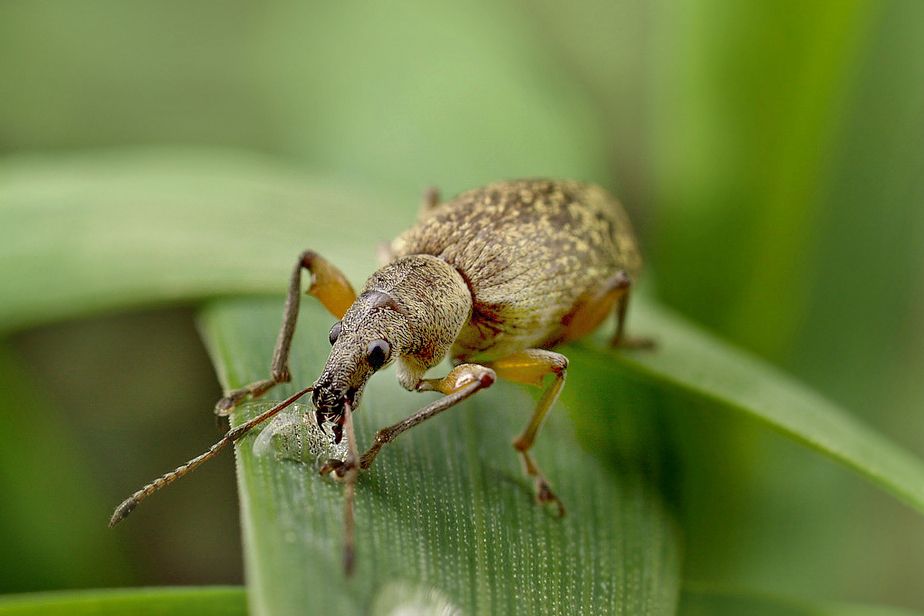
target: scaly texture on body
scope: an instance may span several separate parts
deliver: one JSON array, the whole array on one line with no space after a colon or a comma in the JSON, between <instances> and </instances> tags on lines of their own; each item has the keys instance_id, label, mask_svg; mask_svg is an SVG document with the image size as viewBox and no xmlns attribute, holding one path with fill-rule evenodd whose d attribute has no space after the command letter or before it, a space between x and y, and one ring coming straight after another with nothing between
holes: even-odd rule
<instances>
[{"instance_id":1,"label":"scaly texture on body","mask_svg":"<svg viewBox=\"0 0 924 616\"><path fill-rule=\"evenodd\" d=\"M632 280L639 275L642 262L628 217L616 198L600 187L571 181L524 180L498 183L465 193L425 213L423 219L391 243L394 257L425 253L442 258L458 270L468 285L473 298L472 318L459 335L451 353L458 362L479 355L498 356L531 347L549 348L565 339L565 328L576 309L618 271L625 271Z\"/></svg>"}]
</instances>

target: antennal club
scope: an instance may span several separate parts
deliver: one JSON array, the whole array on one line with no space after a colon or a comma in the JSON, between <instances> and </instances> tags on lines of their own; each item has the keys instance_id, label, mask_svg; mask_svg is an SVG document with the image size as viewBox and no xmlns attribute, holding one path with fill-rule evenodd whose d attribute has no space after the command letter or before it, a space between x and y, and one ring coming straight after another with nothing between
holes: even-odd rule
<instances>
[{"instance_id":1,"label":"antennal club","mask_svg":"<svg viewBox=\"0 0 924 616\"><path fill-rule=\"evenodd\" d=\"M115 510L108 525L113 526L128 516L140 502L158 490L189 473L203 463L213 457L227 445L236 441L248 433L251 429L274 416L295 402L304 395L312 391L314 387L309 387L295 394L284 401L254 418L227 432L224 437L213 445L204 453L192 459L141 488L120 504Z\"/></svg>"}]
</instances>

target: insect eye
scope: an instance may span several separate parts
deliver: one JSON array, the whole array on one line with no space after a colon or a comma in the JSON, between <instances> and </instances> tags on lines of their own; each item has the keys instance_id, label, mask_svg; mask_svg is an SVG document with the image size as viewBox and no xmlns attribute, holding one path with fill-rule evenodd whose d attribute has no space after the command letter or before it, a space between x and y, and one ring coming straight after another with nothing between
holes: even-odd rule
<instances>
[{"instance_id":1,"label":"insect eye","mask_svg":"<svg viewBox=\"0 0 924 616\"><path fill-rule=\"evenodd\" d=\"M334 324L330 331L329 336L330 344L333 345L338 338L341 332L342 326L340 321Z\"/></svg>"},{"instance_id":2,"label":"insect eye","mask_svg":"<svg viewBox=\"0 0 924 616\"><path fill-rule=\"evenodd\" d=\"M385 339L378 339L369 343L367 347L367 359L371 367L376 370L382 367L389 358L391 350L390 344Z\"/></svg>"}]
</instances>

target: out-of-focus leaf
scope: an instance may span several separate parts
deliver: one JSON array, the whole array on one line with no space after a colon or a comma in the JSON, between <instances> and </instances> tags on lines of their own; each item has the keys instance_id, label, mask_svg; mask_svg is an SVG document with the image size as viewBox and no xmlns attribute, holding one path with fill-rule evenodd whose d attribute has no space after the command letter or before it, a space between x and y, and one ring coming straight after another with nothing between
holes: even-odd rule
<instances>
[{"instance_id":1,"label":"out-of-focus leaf","mask_svg":"<svg viewBox=\"0 0 924 616\"><path fill-rule=\"evenodd\" d=\"M119 552L117 538L98 523L99 513L93 506L102 500L94 487L92 467L79 443L57 419L56 409L50 409L40 395L30 390L27 375L16 364L8 344L0 346L0 389L3 393L0 417L3 427L4 443L0 450L0 542L3 546L0 556L0 593L26 589L33 590L130 582L132 578L124 555Z\"/></svg>"},{"instance_id":2,"label":"out-of-focus leaf","mask_svg":"<svg viewBox=\"0 0 924 616\"><path fill-rule=\"evenodd\" d=\"M753 594L692 590L684 588L682 596L678 616L873 616L920 616L921 613L885 606L784 599Z\"/></svg>"},{"instance_id":3,"label":"out-of-focus leaf","mask_svg":"<svg viewBox=\"0 0 924 616\"><path fill-rule=\"evenodd\" d=\"M827 0L809 5L797 1L740 3L724 0L695 0L664 8L663 19L654 21L655 58L651 159L654 185L660 212L656 254L666 302L766 355L777 356L790 343L804 306L810 271L800 266L810 249L818 195L824 190L840 103L855 69L853 62L864 42L877 3L872 0ZM784 292L786 301L775 299Z\"/></svg>"},{"instance_id":4,"label":"out-of-focus leaf","mask_svg":"<svg viewBox=\"0 0 924 616\"><path fill-rule=\"evenodd\" d=\"M529 176L575 177L605 183L614 175L599 122L601 111L550 40L535 30L516 3L476 0L461 4L398 0L387 3L306 3L295 0L278 0L263 22L252 62L257 90L279 124L273 128L281 150L319 169L394 190L406 198L416 198L420 187L431 183L453 193L502 179Z\"/></svg>"},{"instance_id":5,"label":"out-of-focus leaf","mask_svg":"<svg viewBox=\"0 0 924 616\"><path fill-rule=\"evenodd\" d=\"M0 163L0 252L0 329L6 330L102 310L196 299L222 294L282 290L299 252L308 247L336 257L342 269L354 275L369 271L377 242L391 238L412 217L415 203L398 208L372 204L358 192L334 187L331 183L306 178L302 172L258 155L223 151L155 150L114 151L91 155L10 157ZM409 213L403 217L390 216L397 208ZM356 220L348 220L342 213L357 212Z\"/></svg>"},{"instance_id":6,"label":"out-of-focus leaf","mask_svg":"<svg viewBox=\"0 0 924 616\"><path fill-rule=\"evenodd\" d=\"M736 413L741 413L831 458L872 481L924 514L924 463L856 419L850 414L767 363L716 339L687 321L656 305L639 302L639 308L633 315L633 327L644 332L651 332L658 342L657 349L649 353L620 354L619 358L632 368L685 395L705 400ZM612 354L610 349L598 347L601 354Z\"/></svg>"},{"instance_id":7,"label":"out-of-focus leaf","mask_svg":"<svg viewBox=\"0 0 924 616\"><path fill-rule=\"evenodd\" d=\"M921 457L923 451L924 359L921 318L924 307L924 208L924 114L924 39L919 34L924 12L921 2L727 2L720 0L652 4L650 70L650 176L653 207L658 209L658 229L649 244L665 302L731 339L767 356ZM746 524L746 540L737 545L711 542L724 555L710 555L709 572L724 571L730 584L753 584L798 593L830 593L924 605L924 595L914 573L923 569L920 532L911 515L849 483L831 467L806 463L788 446L729 429L703 435L736 468L748 465L747 483L730 484L725 494L751 494L742 510L716 505L710 512L716 529ZM797 519L824 519L836 509L842 512L829 524L799 524ZM842 557L827 562L830 552Z\"/></svg>"},{"instance_id":8,"label":"out-of-focus leaf","mask_svg":"<svg viewBox=\"0 0 924 616\"><path fill-rule=\"evenodd\" d=\"M88 0L77 5L62 5L38 0L34 2L6 2L0 5L0 151L45 150L133 145L174 144L260 148L269 145L271 120L260 103L258 91L249 80L247 43L264 8L236 0L177 5L164 4L130 4L109 0Z\"/></svg>"},{"instance_id":9,"label":"out-of-focus leaf","mask_svg":"<svg viewBox=\"0 0 924 616\"><path fill-rule=\"evenodd\" d=\"M4 3L0 8L0 150L175 144L252 148L292 157L328 174L387 187L405 198L415 198L424 185L435 184L454 192L499 179L523 176L568 176L607 182L613 175L603 133L598 128L601 112L556 49L511 3L474 0L463 5L398 0L387 4L308 3L277 0L256 5L235 1L178 7L160 4L132 6L110 0L89 0L79 6L62 5L43 11L44 3Z\"/></svg>"},{"instance_id":10,"label":"out-of-focus leaf","mask_svg":"<svg viewBox=\"0 0 924 616\"><path fill-rule=\"evenodd\" d=\"M247 614L245 591L238 587L186 587L178 588L70 591L0 596L0 616L102 616L131 614L135 616L158 616L166 614L181 616L235 616Z\"/></svg>"}]
</instances>

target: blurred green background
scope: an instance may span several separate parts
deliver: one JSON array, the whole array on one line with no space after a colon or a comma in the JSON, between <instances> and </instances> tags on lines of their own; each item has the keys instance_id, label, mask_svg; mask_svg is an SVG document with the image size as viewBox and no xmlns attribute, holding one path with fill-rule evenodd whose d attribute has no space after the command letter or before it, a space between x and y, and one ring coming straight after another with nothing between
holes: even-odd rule
<instances>
[{"instance_id":1,"label":"blurred green background","mask_svg":"<svg viewBox=\"0 0 924 616\"><path fill-rule=\"evenodd\" d=\"M648 260L647 285L662 301L730 340L780 365L916 454L924 457L924 8L919 1L832 1L628 0L419 2L68 2L4 0L0 13L0 187L50 181L84 163L129 158L141 147L256 151L280 166L331 179L405 209L397 228L413 219L420 190L431 183L448 195L499 179L524 176L574 177L603 184L621 196L635 219ZM141 307L102 298L93 314L59 304L9 318L0 350L4 444L0 452L0 592L147 584L241 583L240 543L230 455L203 468L194 481L177 483L169 499L154 499L131 528L105 529L109 510L144 478L172 467L215 439L209 409L220 392L194 327L191 309L174 301ZM924 523L916 513L816 455L744 422L714 426L706 421L690 438L715 439L716 458L735 464L709 481L727 482L729 499L691 504L684 573L686 582L746 588L769 593L883 603L924 610ZM272 248L294 257L306 244ZM0 250L17 244L0 229Z\"/></svg>"}]
</instances>

